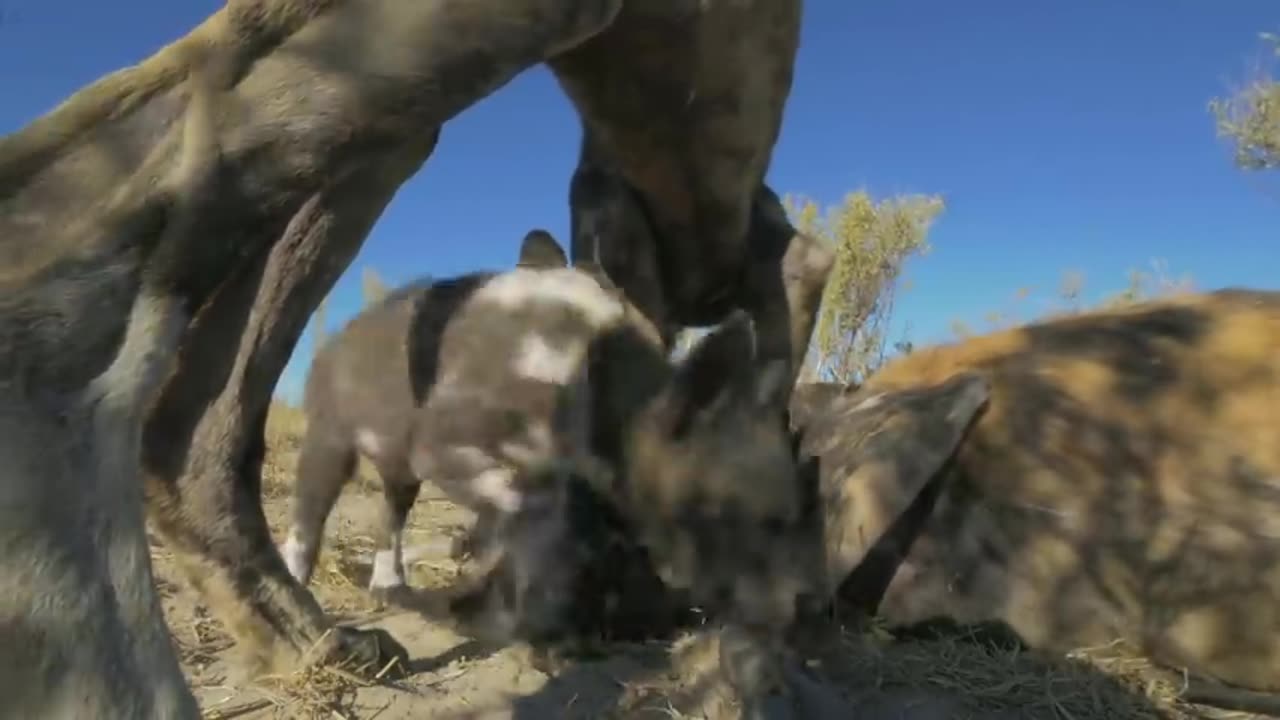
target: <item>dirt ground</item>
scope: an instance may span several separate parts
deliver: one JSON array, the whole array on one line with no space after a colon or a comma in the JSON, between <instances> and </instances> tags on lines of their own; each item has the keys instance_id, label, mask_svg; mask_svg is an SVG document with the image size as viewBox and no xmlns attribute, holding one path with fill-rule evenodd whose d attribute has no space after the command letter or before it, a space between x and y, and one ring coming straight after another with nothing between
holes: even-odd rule
<instances>
[{"instance_id":1,"label":"dirt ground","mask_svg":"<svg viewBox=\"0 0 1280 720\"><path fill-rule=\"evenodd\" d=\"M152 544L166 614L206 718L441 719L726 718L737 717L736 700L718 676L714 633L695 631L671 644L616 647L605 658L572 664L553 678L531 667L520 648L488 649L457 633L429 601L422 610L381 609L365 591L371 563L371 531L378 519L381 491L370 470L362 464L360 478L347 487L328 523L325 544L311 587L326 610L346 625L384 628L409 649L411 661L407 680L368 682L331 668L313 668L295 675L237 682L226 635L180 579L165 549ZM1088 654L1052 659L964 639L897 642L879 634L834 633L829 647L808 663L817 683L837 691L850 715L869 720L939 720L958 718L1085 720L1095 718L1247 718L1245 714L1198 710L1175 700L1177 679L1152 670L1139 661ZM406 562L411 584L426 598L447 586L455 569L441 546L469 520L468 512L446 501L427 484L412 514L405 547L432 546L432 551ZM274 536L281 542L302 424L298 412L282 406L273 410L268 430L269 455L264 474L264 501ZM814 709L803 714L813 717L830 716Z\"/></svg>"}]
</instances>

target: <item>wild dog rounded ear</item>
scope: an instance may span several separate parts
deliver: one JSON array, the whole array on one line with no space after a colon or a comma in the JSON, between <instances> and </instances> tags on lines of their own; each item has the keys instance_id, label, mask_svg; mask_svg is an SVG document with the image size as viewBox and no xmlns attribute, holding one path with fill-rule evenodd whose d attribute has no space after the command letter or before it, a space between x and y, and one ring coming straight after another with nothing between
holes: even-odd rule
<instances>
[{"instance_id":1,"label":"wild dog rounded ear","mask_svg":"<svg viewBox=\"0 0 1280 720\"><path fill-rule=\"evenodd\" d=\"M547 231L539 228L535 228L527 233L522 241L517 266L533 268L562 268L568 266L568 258L563 248L553 236Z\"/></svg>"},{"instance_id":2,"label":"wild dog rounded ear","mask_svg":"<svg viewBox=\"0 0 1280 720\"><path fill-rule=\"evenodd\" d=\"M671 434L678 436L685 434L699 418L711 416L751 388L756 342L754 325L748 313L736 309L721 325L697 342L677 367L669 385L662 394L661 398Z\"/></svg>"}]
</instances>

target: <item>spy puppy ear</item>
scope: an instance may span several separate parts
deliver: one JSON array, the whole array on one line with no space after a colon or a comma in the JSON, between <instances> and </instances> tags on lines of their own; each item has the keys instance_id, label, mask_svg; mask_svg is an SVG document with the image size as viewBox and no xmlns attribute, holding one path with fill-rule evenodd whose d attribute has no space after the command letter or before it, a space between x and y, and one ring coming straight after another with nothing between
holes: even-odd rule
<instances>
[{"instance_id":1,"label":"spy puppy ear","mask_svg":"<svg viewBox=\"0 0 1280 720\"><path fill-rule=\"evenodd\" d=\"M568 266L567 256L563 248L550 233L542 229L533 229L526 234L521 244L517 266L535 268L563 268Z\"/></svg>"}]
</instances>

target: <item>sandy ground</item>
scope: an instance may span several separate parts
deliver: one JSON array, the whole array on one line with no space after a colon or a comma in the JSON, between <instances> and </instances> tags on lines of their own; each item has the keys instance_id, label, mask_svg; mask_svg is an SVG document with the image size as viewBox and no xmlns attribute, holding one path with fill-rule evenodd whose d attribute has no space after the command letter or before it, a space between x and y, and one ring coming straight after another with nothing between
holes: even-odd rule
<instances>
[{"instance_id":1,"label":"sandy ground","mask_svg":"<svg viewBox=\"0 0 1280 720\"><path fill-rule=\"evenodd\" d=\"M718 677L714 633L693 633L669 645L616 647L603 659L569 665L553 678L533 668L520 648L488 649L457 633L439 612L381 608L364 590L370 570L371 531L378 519L381 490L364 465L359 478L347 487L327 525L325 546L311 588L325 608L346 625L385 628L410 651L410 676L393 682L365 682L334 669L314 668L293 676L236 683L229 638L179 578L165 549L152 545L167 617L207 718L449 719L736 718L736 699ZM942 720L950 718L1076 718L1245 718L1242 714L1199 712L1174 700L1170 678L1137 671L1134 662L1043 658L970 641L894 642L885 637L834 633L830 648L809 662L811 669L844 705L840 716L880 720ZM268 430L269 457L264 474L264 502L277 542L281 541L301 426L295 412L276 410ZM425 485L410 522L406 545L439 545L469 521L469 513L445 501L437 490ZM412 585L427 597L446 588L456 568L440 554L416 559L408 568ZM810 709L808 717L831 716Z\"/></svg>"}]
</instances>

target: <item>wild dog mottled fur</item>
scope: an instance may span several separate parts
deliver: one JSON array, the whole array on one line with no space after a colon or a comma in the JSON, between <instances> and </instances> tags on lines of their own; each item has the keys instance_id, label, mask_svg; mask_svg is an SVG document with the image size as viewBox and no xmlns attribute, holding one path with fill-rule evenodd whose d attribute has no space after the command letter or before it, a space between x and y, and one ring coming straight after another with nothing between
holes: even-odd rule
<instances>
[{"instance_id":1,"label":"wild dog mottled fur","mask_svg":"<svg viewBox=\"0 0 1280 720\"><path fill-rule=\"evenodd\" d=\"M792 379L800 366L833 257L828 247L792 228L776 195L764 183L790 91L803 7L799 0L757 4L728 0L666 0L654 3L626 3L608 28L547 62L581 117L582 134L578 165L569 189L573 259L596 258L670 342L678 326L705 326L723 321L734 307L747 310L756 322L762 361L786 360Z\"/></svg>"}]
</instances>

